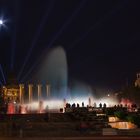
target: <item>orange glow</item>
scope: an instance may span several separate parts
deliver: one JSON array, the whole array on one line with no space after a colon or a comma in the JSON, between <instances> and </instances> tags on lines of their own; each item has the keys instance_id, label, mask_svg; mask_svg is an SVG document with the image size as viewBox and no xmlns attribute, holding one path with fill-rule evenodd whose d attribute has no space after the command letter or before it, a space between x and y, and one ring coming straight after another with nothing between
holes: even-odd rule
<instances>
[{"instance_id":1,"label":"orange glow","mask_svg":"<svg viewBox=\"0 0 140 140\"><path fill-rule=\"evenodd\" d=\"M113 123L109 123L109 124L112 128L123 129L134 129L138 127L134 124L130 122L111 122Z\"/></svg>"},{"instance_id":2,"label":"orange glow","mask_svg":"<svg viewBox=\"0 0 140 140\"><path fill-rule=\"evenodd\" d=\"M110 116L112 117L108 117L109 122L116 122L120 120L118 119L120 118L116 117Z\"/></svg>"}]
</instances>

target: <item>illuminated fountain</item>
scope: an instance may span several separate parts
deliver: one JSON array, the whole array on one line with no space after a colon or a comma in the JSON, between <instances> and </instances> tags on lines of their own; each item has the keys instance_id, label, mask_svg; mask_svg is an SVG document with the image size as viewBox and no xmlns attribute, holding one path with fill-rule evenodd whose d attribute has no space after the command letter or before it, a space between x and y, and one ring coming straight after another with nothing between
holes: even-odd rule
<instances>
[{"instance_id":1,"label":"illuminated fountain","mask_svg":"<svg viewBox=\"0 0 140 140\"><path fill-rule=\"evenodd\" d=\"M45 113L44 106L43 105L43 101L39 101L38 113Z\"/></svg>"},{"instance_id":2,"label":"illuminated fountain","mask_svg":"<svg viewBox=\"0 0 140 140\"><path fill-rule=\"evenodd\" d=\"M101 99L97 100L93 97L93 92L89 86L81 82L73 81L71 85L68 89L68 72L66 55L64 49L61 47L56 47L49 52L46 58L42 63L41 67L36 75L35 79L37 80L34 80L39 82L35 84L29 84L28 87L28 92L26 95L28 94L28 101L26 104L24 101L24 84L20 84L19 87L19 105L20 111L18 111L22 114L35 112L38 113L43 113L47 110L49 109L50 110L57 111L66 106L66 103L74 104L79 104L80 108L81 107L83 102L85 107L87 106L91 107L95 105L94 104L96 101L97 105L101 102L106 103L108 107L110 103L111 105L111 102L116 103L114 99L111 99L111 97L107 98L103 98L103 96ZM9 112L14 112L10 110L11 106L9 106L9 107ZM37 100L33 98L36 96Z\"/></svg>"},{"instance_id":3,"label":"illuminated fountain","mask_svg":"<svg viewBox=\"0 0 140 140\"><path fill-rule=\"evenodd\" d=\"M14 103L8 103L7 114L15 114L15 107Z\"/></svg>"},{"instance_id":4,"label":"illuminated fountain","mask_svg":"<svg viewBox=\"0 0 140 140\"><path fill-rule=\"evenodd\" d=\"M132 107L130 106L134 103L128 99L122 98L120 104L123 104L121 105L125 107L126 106L130 108Z\"/></svg>"},{"instance_id":5,"label":"illuminated fountain","mask_svg":"<svg viewBox=\"0 0 140 140\"><path fill-rule=\"evenodd\" d=\"M93 102L92 103L93 99L92 92L89 86L88 86L84 84L74 83L75 86L69 88L72 88L68 90L68 76L67 61L65 52L63 48L61 47L57 47L53 49L47 54L47 55L46 59L43 61L40 69L36 77L36 81L37 81L42 84L40 84L36 83L36 85L29 84L29 103L26 105L32 110L39 110L36 112L43 112L47 107L50 109L56 109L65 108L63 107L67 104L65 103L68 102L72 104L74 103L78 103L80 104L85 101L85 105L87 105L91 106ZM33 93L37 96L37 101L32 99ZM38 87L33 89L35 90L37 89L37 92L32 90L33 86L36 87L37 84L37 86ZM45 86L46 84L46 88Z\"/></svg>"},{"instance_id":6,"label":"illuminated fountain","mask_svg":"<svg viewBox=\"0 0 140 140\"><path fill-rule=\"evenodd\" d=\"M20 114L27 114L27 106L25 104L21 104L23 105L20 105L20 109L18 110L20 110Z\"/></svg>"},{"instance_id":7,"label":"illuminated fountain","mask_svg":"<svg viewBox=\"0 0 140 140\"><path fill-rule=\"evenodd\" d=\"M49 97L50 95L50 89L51 87L51 98L54 99L58 99L67 98L67 80L68 82L67 73L67 61L65 52L63 48L61 47L57 47L53 49L48 53L48 54L45 60L42 64L41 68L37 77L38 81L43 84L50 83L46 85L47 91L47 97Z\"/></svg>"}]
</instances>

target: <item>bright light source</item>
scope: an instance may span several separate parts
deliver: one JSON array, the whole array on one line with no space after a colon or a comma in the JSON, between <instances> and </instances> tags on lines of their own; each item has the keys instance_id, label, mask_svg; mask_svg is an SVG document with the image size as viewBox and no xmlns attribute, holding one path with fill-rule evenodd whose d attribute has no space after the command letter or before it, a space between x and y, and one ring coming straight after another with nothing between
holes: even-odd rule
<instances>
[{"instance_id":1,"label":"bright light source","mask_svg":"<svg viewBox=\"0 0 140 140\"><path fill-rule=\"evenodd\" d=\"M3 25L3 20L0 19L0 25Z\"/></svg>"},{"instance_id":2,"label":"bright light source","mask_svg":"<svg viewBox=\"0 0 140 140\"><path fill-rule=\"evenodd\" d=\"M6 21L3 17L4 16L0 17L0 30L2 28L6 28L7 30L7 26L4 24L7 23L7 19Z\"/></svg>"}]
</instances>

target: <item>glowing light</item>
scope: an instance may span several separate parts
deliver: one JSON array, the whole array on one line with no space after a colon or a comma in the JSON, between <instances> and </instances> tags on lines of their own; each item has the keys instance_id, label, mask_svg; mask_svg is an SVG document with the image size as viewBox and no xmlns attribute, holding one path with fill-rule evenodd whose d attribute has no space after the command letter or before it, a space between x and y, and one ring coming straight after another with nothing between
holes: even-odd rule
<instances>
[{"instance_id":1,"label":"glowing light","mask_svg":"<svg viewBox=\"0 0 140 140\"><path fill-rule=\"evenodd\" d=\"M0 25L3 25L3 21L4 20L0 19Z\"/></svg>"},{"instance_id":2,"label":"glowing light","mask_svg":"<svg viewBox=\"0 0 140 140\"><path fill-rule=\"evenodd\" d=\"M26 114L27 113L27 109L25 105L21 105L20 108L21 106L21 114Z\"/></svg>"},{"instance_id":3,"label":"glowing light","mask_svg":"<svg viewBox=\"0 0 140 140\"><path fill-rule=\"evenodd\" d=\"M82 106L82 102L84 102L84 106L87 107L88 104L89 106L89 97L76 97L69 99L66 101L72 105L73 103L77 104L77 102L80 106L81 107ZM96 100L92 97L90 97L91 103L90 102L91 106L93 105L93 101L94 101Z\"/></svg>"},{"instance_id":4,"label":"glowing light","mask_svg":"<svg viewBox=\"0 0 140 140\"><path fill-rule=\"evenodd\" d=\"M8 27L4 24L8 21L6 20L4 20L2 15L0 18L0 29L2 27L6 28Z\"/></svg>"},{"instance_id":5,"label":"glowing light","mask_svg":"<svg viewBox=\"0 0 140 140\"><path fill-rule=\"evenodd\" d=\"M130 122L112 122L114 123L109 123L109 124L112 128L123 129L136 129L138 127L136 125Z\"/></svg>"},{"instance_id":6,"label":"glowing light","mask_svg":"<svg viewBox=\"0 0 140 140\"><path fill-rule=\"evenodd\" d=\"M113 122L118 122L119 120L119 118L118 117L114 117L112 116L108 118L108 119L110 123Z\"/></svg>"},{"instance_id":7,"label":"glowing light","mask_svg":"<svg viewBox=\"0 0 140 140\"><path fill-rule=\"evenodd\" d=\"M7 114L14 114L15 112L15 107L13 103L8 103Z\"/></svg>"},{"instance_id":8,"label":"glowing light","mask_svg":"<svg viewBox=\"0 0 140 140\"><path fill-rule=\"evenodd\" d=\"M111 107L115 105L118 105L119 103L117 99L110 97L111 98L103 97L95 101L98 107L99 107L100 102L102 105L105 103L107 107Z\"/></svg>"}]
</instances>

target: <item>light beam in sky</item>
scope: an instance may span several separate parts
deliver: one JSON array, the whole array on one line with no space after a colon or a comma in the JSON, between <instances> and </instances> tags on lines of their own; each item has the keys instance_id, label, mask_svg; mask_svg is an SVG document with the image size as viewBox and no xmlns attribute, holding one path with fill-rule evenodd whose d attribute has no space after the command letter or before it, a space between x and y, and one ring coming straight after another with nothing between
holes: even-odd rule
<instances>
[{"instance_id":1,"label":"light beam in sky","mask_svg":"<svg viewBox=\"0 0 140 140\"><path fill-rule=\"evenodd\" d=\"M100 19L84 33L80 35L77 39L72 42L68 48L68 50L73 49L75 46L76 48L76 45L80 42L84 41L85 38L96 29L100 27L98 26L104 25L102 24L111 18L111 17L117 15L118 12L123 8L126 3L125 1L122 5L117 5L117 6L112 8L112 10L105 14L104 17L103 17Z\"/></svg>"},{"instance_id":2,"label":"light beam in sky","mask_svg":"<svg viewBox=\"0 0 140 140\"><path fill-rule=\"evenodd\" d=\"M50 42L47 46L48 47L44 50L43 51L41 57L46 55L47 48L48 50L51 46L52 47L53 44L63 32L67 27L73 20L73 19L77 18L76 17L79 13L82 8L83 8L86 1L84 0L79 4L79 7L75 9L75 10L72 14L68 19L58 31L57 33L56 31L56 33ZM23 70L25 66L26 62L27 61L29 56L27 56L25 60L21 69L18 75L18 81L20 77ZM29 71L26 73L30 74L28 73L32 72L33 67L37 64L35 60L35 64L33 64L33 65ZM25 79L26 75L25 77L22 79Z\"/></svg>"},{"instance_id":3,"label":"light beam in sky","mask_svg":"<svg viewBox=\"0 0 140 140\"><path fill-rule=\"evenodd\" d=\"M14 6L15 4L14 10L15 8L14 12L14 16L13 21L14 21L12 27L12 29L11 42L12 40L11 45L11 54L10 63L11 61L10 65L12 72L14 69L15 59L16 49L17 45L16 47L17 35L17 34L19 26L19 18L20 14L21 10L20 12L21 5L19 0L15 0Z\"/></svg>"},{"instance_id":4,"label":"light beam in sky","mask_svg":"<svg viewBox=\"0 0 140 140\"><path fill-rule=\"evenodd\" d=\"M45 25L51 11L53 7L54 3L54 1L50 1L50 3L45 15L42 20L37 31L38 32L36 32L34 37L30 48L29 49L24 61L22 66L18 74L18 81L19 81L23 71L26 65L26 64L28 61L32 52L32 51L34 48L38 40L38 38L39 38L42 31Z\"/></svg>"},{"instance_id":5,"label":"light beam in sky","mask_svg":"<svg viewBox=\"0 0 140 140\"><path fill-rule=\"evenodd\" d=\"M0 65L0 71L2 75L4 82L4 84L6 84L6 80L5 77L1 64Z\"/></svg>"},{"instance_id":6,"label":"light beam in sky","mask_svg":"<svg viewBox=\"0 0 140 140\"><path fill-rule=\"evenodd\" d=\"M85 0L81 1L81 2L78 7L79 8L76 8L74 12L72 14L59 30L58 33L57 31L53 38L47 46L48 46L49 49L53 44L60 36L67 27L68 26L70 25L73 20L74 19L75 19L77 15L78 15L80 11L84 6L86 2Z\"/></svg>"}]
</instances>

